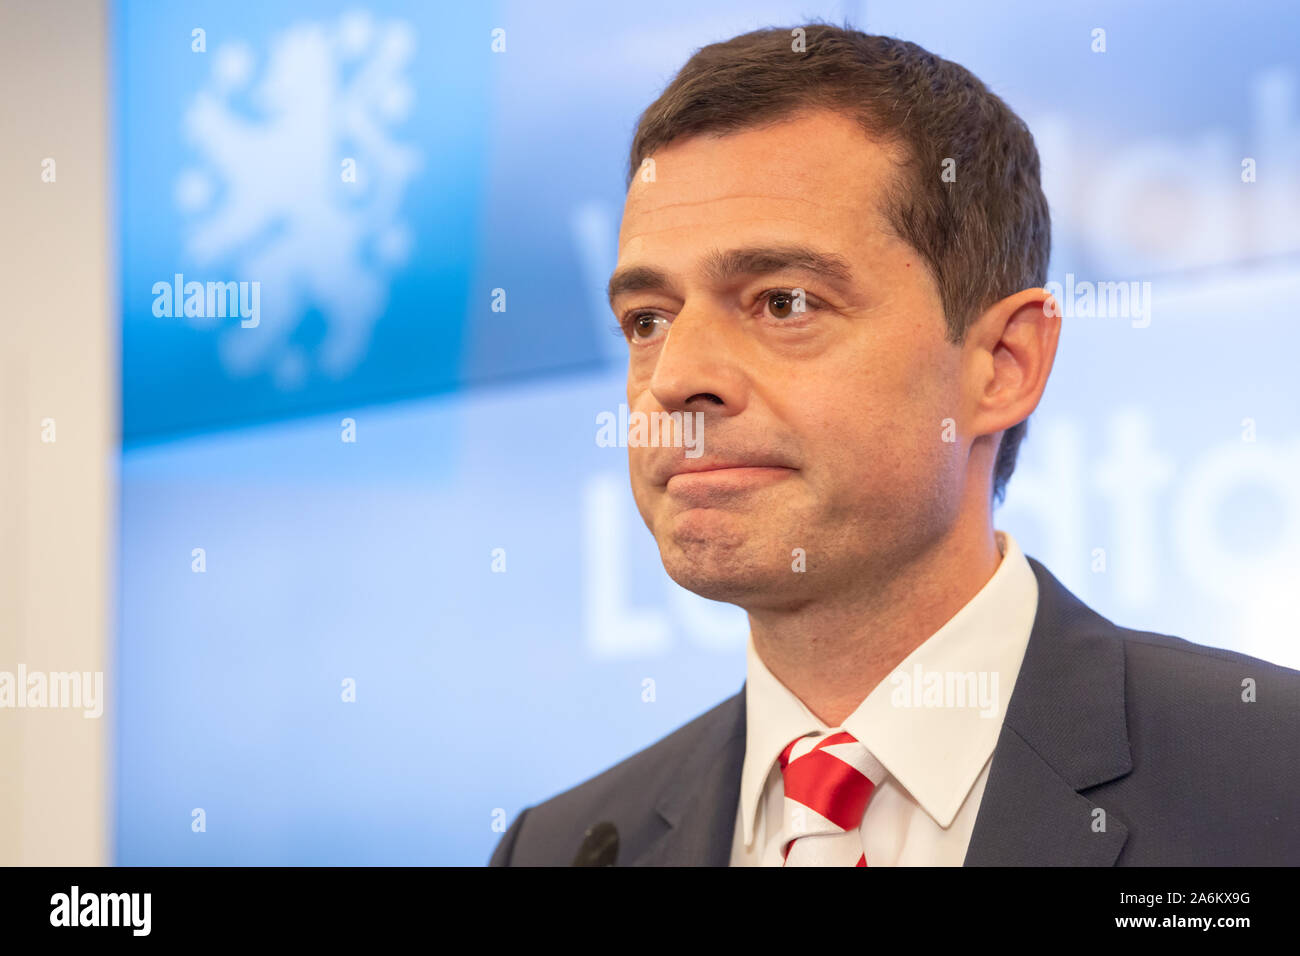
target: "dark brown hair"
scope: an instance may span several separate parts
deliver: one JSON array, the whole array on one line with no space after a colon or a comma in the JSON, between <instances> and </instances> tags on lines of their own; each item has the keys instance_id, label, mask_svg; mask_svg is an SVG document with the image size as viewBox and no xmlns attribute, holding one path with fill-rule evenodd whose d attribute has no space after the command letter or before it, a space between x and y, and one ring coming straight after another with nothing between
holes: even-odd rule
<instances>
[{"instance_id":1,"label":"dark brown hair","mask_svg":"<svg viewBox=\"0 0 1300 956\"><path fill-rule=\"evenodd\" d=\"M1022 289L1044 286L1050 253L1050 214L1040 183L1040 161L1033 139L1024 122L968 70L906 41L816 22L799 27L762 29L699 49L639 120L631 147L627 181L629 187L645 158L669 142L694 135L734 132L779 121L806 107L829 107L853 117L874 141L900 148L899 178L887 192L885 222L918 251L934 277L942 299L949 342L960 345L970 324L990 305ZM995 461L992 495L1000 504L1028 424L1027 419L1004 431ZM957 180L948 183L940 176L949 158Z\"/></svg>"}]
</instances>

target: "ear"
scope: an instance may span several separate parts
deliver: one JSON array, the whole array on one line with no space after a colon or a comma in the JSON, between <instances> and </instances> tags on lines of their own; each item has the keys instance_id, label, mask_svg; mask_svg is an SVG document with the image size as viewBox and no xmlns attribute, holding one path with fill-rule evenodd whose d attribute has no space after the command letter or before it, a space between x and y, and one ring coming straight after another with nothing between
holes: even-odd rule
<instances>
[{"instance_id":1,"label":"ear","mask_svg":"<svg viewBox=\"0 0 1300 956\"><path fill-rule=\"evenodd\" d=\"M1039 403L1054 363L1061 325L1059 304L1045 288L1025 289L1001 300L985 310L968 331L964 345L963 366L969 404L968 431L975 435L996 434L1029 417Z\"/></svg>"}]
</instances>

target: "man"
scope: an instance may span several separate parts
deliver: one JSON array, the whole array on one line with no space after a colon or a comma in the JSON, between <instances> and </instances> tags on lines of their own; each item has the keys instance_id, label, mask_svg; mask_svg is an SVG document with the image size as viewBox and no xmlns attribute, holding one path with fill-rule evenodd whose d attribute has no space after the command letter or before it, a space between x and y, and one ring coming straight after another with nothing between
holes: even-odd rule
<instances>
[{"instance_id":1,"label":"man","mask_svg":"<svg viewBox=\"0 0 1300 956\"><path fill-rule=\"evenodd\" d=\"M631 411L695 414L703 425L703 454L644 444L629 449L633 495L672 579L702 596L743 606L751 624L746 682L736 696L593 779L520 813L496 848L491 865L679 865L1300 864L1300 673L1242 655L1116 626L1084 605L992 523L1030 414L1040 401L1058 348L1059 312L1045 288L1051 233L1036 149L1026 126L969 72L906 42L822 25L754 32L699 50L641 119L633 142L618 262L608 292L629 342L628 404Z\"/></svg>"}]
</instances>

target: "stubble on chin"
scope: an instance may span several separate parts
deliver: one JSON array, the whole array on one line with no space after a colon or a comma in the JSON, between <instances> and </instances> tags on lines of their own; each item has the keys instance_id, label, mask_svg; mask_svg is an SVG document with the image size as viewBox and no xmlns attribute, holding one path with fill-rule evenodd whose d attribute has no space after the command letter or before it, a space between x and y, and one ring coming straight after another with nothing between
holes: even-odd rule
<instances>
[{"instance_id":1,"label":"stubble on chin","mask_svg":"<svg viewBox=\"0 0 1300 956\"><path fill-rule=\"evenodd\" d=\"M706 512L664 517L654 530L662 562L669 577L682 587L708 599L743 605L745 597L770 590L777 582L773 578L783 570L789 574L791 562L783 557L787 552L771 535L751 526L752 519L737 523L734 516L712 515Z\"/></svg>"}]
</instances>

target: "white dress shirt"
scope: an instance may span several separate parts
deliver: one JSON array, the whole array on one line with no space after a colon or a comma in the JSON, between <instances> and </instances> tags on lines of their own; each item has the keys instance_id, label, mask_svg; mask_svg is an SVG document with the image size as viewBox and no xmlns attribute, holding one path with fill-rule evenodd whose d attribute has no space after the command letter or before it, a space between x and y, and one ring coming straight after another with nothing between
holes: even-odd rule
<instances>
[{"instance_id":1,"label":"white dress shirt","mask_svg":"<svg viewBox=\"0 0 1300 956\"><path fill-rule=\"evenodd\" d=\"M746 746L731 862L731 866L782 866L783 780L777 760L784 747L800 735L846 729L883 764L889 775L875 787L858 830L868 866L962 865L986 783L992 755L1037 613L1038 581L1012 535L997 530L996 539L1003 558L989 581L960 611L918 647L871 692L839 728L828 728L767 669L749 637L746 694Z\"/></svg>"}]
</instances>

